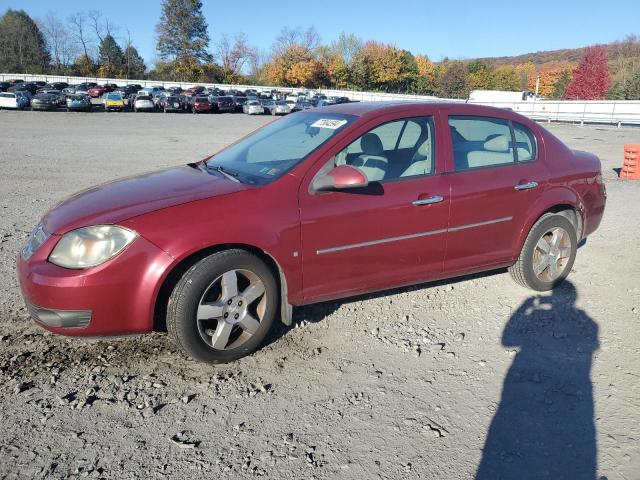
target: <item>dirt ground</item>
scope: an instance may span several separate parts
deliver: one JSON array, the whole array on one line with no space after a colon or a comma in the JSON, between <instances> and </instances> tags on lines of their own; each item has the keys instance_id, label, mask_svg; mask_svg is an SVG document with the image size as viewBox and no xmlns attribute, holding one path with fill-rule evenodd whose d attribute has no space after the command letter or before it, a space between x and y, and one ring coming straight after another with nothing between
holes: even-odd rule
<instances>
[{"instance_id":1,"label":"dirt ground","mask_svg":"<svg viewBox=\"0 0 640 480\"><path fill-rule=\"evenodd\" d=\"M561 125L548 126L571 147L592 151L602 158L608 193L607 211L600 229L581 247L569 282L552 294L536 295L516 285L504 271L295 309L295 328L278 327L262 350L234 364L213 367L183 357L164 334L96 341L79 340L50 335L29 321L17 284L13 258L45 211L74 191L113 178L197 160L271 119L238 115L0 112L0 393L0 478L241 478L250 477L324 479L407 478L446 479L495 478L498 465L506 472L502 478L640 480L640 182L618 181L613 169L621 166L623 143L640 143L640 129Z\"/></svg>"}]
</instances>

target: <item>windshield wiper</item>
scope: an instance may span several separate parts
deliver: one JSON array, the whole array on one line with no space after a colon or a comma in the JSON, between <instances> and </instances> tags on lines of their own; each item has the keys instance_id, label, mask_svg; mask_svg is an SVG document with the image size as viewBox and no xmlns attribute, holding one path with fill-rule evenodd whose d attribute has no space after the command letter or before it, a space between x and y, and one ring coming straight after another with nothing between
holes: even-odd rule
<instances>
[{"instance_id":1,"label":"windshield wiper","mask_svg":"<svg viewBox=\"0 0 640 480\"><path fill-rule=\"evenodd\" d=\"M226 168L219 165L216 166L212 168L221 174L230 180L231 180L238 183L242 183L238 178L239 174L237 172L227 169Z\"/></svg>"}]
</instances>

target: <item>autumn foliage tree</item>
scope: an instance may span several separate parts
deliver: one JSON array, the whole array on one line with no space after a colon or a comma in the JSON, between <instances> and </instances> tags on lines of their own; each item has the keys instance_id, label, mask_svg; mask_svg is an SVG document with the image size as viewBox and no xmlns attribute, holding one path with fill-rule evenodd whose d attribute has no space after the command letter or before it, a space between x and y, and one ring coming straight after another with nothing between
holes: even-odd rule
<instances>
[{"instance_id":1,"label":"autumn foliage tree","mask_svg":"<svg viewBox=\"0 0 640 480\"><path fill-rule=\"evenodd\" d=\"M564 94L564 98L570 100L599 100L605 98L610 86L610 73L607 54L603 46L599 45L587 49L585 57L579 64L573 73L573 77L566 89Z\"/></svg>"}]
</instances>

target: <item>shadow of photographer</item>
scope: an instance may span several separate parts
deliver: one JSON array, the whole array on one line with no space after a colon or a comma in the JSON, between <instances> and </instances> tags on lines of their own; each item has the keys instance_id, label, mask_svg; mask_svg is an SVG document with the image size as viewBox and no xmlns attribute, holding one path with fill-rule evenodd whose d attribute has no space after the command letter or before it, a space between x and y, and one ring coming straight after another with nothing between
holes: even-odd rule
<instances>
[{"instance_id":1,"label":"shadow of photographer","mask_svg":"<svg viewBox=\"0 0 640 480\"><path fill-rule=\"evenodd\" d=\"M507 347L518 347L518 351L504 381L501 401L488 431L481 461L476 474L477 480L518 479L596 479L597 455L594 416L593 389L590 376L593 355L599 345L597 324L583 311L575 306L577 293L573 283L566 281L548 296L534 296L526 300L508 321L503 333L502 344Z\"/></svg>"}]
</instances>

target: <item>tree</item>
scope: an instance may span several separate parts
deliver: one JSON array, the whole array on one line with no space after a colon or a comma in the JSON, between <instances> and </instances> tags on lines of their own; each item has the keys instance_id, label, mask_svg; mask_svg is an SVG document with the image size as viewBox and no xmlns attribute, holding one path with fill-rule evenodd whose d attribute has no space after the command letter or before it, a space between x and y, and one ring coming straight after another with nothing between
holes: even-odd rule
<instances>
[{"instance_id":1,"label":"tree","mask_svg":"<svg viewBox=\"0 0 640 480\"><path fill-rule=\"evenodd\" d=\"M417 74L415 80L414 89L417 94L428 95L434 95L437 88L437 80L439 69L434 63L430 61L428 57L424 55L417 55L415 59Z\"/></svg>"},{"instance_id":2,"label":"tree","mask_svg":"<svg viewBox=\"0 0 640 480\"><path fill-rule=\"evenodd\" d=\"M50 59L45 40L36 22L23 10L9 10L0 18L0 71L16 73L42 73L46 71Z\"/></svg>"},{"instance_id":3,"label":"tree","mask_svg":"<svg viewBox=\"0 0 640 480\"><path fill-rule=\"evenodd\" d=\"M220 40L216 45L216 56L221 65L224 83L235 83L239 81L244 67L246 66L257 53L255 48L249 46L246 35L242 33L235 36L232 44L227 34L222 34Z\"/></svg>"},{"instance_id":4,"label":"tree","mask_svg":"<svg viewBox=\"0 0 640 480\"><path fill-rule=\"evenodd\" d=\"M490 88L492 80L491 75L491 71L485 62L477 60L467 64L467 70L469 74L469 82L470 88L474 90L479 89L481 90Z\"/></svg>"},{"instance_id":5,"label":"tree","mask_svg":"<svg viewBox=\"0 0 640 480\"><path fill-rule=\"evenodd\" d=\"M158 35L157 50L162 61L179 61L184 71L189 71L190 67L195 65L194 61L206 62L211 60L211 56L207 51L209 40L206 21L202 11L202 2L198 0L164 0L162 6L162 13L156 29Z\"/></svg>"},{"instance_id":6,"label":"tree","mask_svg":"<svg viewBox=\"0 0 640 480\"><path fill-rule=\"evenodd\" d=\"M96 72L96 67L92 59L88 55L82 54L74 60L74 63L71 68L73 74L81 76L90 77L95 76Z\"/></svg>"},{"instance_id":7,"label":"tree","mask_svg":"<svg viewBox=\"0 0 640 480\"><path fill-rule=\"evenodd\" d=\"M75 39L82 47L83 52L83 56L86 60L90 58L89 53L90 41L87 34L86 17L83 12L78 12L70 16L68 20L71 26L71 32Z\"/></svg>"},{"instance_id":8,"label":"tree","mask_svg":"<svg viewBox=\"0 0 640 480\"><path fill-rule=\"evenodd\" d=\"M509 65L504 65L494 69L491 76L491 88L496 90L511 91L519 91L521 86L521 80L520 76L514 67Z\"/></svg>"},{"instance_id":9,"label":"tree","mask_svg":"<svg viewBox=\"0 0 640 480\"><path fill-rule=\"evenodd\" d=\"M470 89L469 84L467 70L462 62L456 61L447 62L447 63L438 79L438 85L437 92L438 96L446 98L468 98Z\"/></svg>"},{"instance_id":10,"label":"tree","mask_svg":"<svg viewBox=\"0 0 640 480\"><path fill-rule=\"evenodd\" d=\"M565 98L565 92L567 87L571 81L571 75L570 70L566 69L562 71L560 76L556 82L554 86L553 91L550 96L551 98L556 99L561 99Z\"/></svg>"},{"instance_id":11,"label":"tree","mask_svg":"<svg viewBox=\"0 0 640 480\"><path fill-rule=\"evenodd\" d=\"M40 28L44 36L47 46L52 58L53 66L53 72L61 74L69 66L73 59L78 53L71 34L64 23L57 18L53 13L49 12L44 18L38 22Z\"/></svg>"},{"instance_id":12,"label":"tree","mask_svg":"<svg viewBox=\"0 0 640 480\"><path fill-rule=\"evenodd\" d=\"M608 62L608 57L606 51L602 45L587 48L585 56L574 72L573 78L567 87L563 98L573 100L597 100L604 99L610 87L610 72Z\"/></svg>"},{"instance_id":13,"label":"tree","mask_svg":"<svg viewBox=\"0 0 640 480\"><path fill-rule=\"evenodd\" d=\"M625 99L628 100L640 100L640 67L626 83L624 89Z\"/></svg>"},{"instance_id":14,"label":"tree","mask_svg":"<svg viewBox=\"0 0 640 480\"><path fill-rule=\"evenodd\" d=\"M100 76L105 77L115 77L121 75L125 64L124 56L122 50L115 40L111 35L107 34L100 43L99 52L99 64L100 66L98 70Z\"/></svg>"},{"instance_id":15,"label":"tree","mask_svg":"<svg viewBox=\"0 0 640 480\"><path fill-rule=\"evenodd\" d=\"M125 73L127 79L132 78L138 79L143 78L146 68L144 60L139 54L136 48L130 44L125 49L123 53L123 73Z\"/></svg>"}]
</instances>

